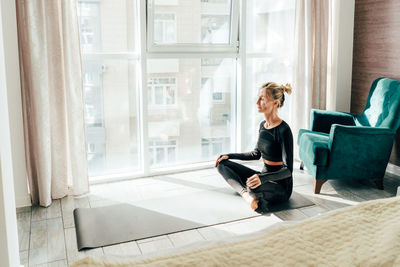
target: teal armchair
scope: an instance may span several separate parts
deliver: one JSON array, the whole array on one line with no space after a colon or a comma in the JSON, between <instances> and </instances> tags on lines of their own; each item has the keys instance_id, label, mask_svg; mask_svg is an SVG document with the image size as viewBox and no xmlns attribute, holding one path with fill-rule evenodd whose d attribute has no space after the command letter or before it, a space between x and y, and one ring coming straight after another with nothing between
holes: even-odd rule
<instances>
[{"instance_id":1,"label":"teal armchair","mask_svg":"<svg viewBox=\"0 0 400 267\"><path fill-rule=\"evenodd\" d=\"M365 108L361 114L357 114L313 109L310 115L310 130L300 129L298 139L299 155L302 162L300 168L306 167L315 179L314 188L314 193L319 194L323 184L330 179L344 180L357 179L373 179L379 189L383 189L383 179L391 152L395 134L400 125L400 81L384 78L378 78L372 83Z\"/></svg>"}]
</instances>

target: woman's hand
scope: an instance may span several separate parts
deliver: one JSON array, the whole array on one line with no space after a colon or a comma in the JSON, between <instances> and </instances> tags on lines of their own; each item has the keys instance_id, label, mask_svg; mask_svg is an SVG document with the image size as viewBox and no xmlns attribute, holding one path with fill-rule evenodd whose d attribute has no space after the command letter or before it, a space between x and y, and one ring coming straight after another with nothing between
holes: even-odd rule
<instances>
[{"instance_id":1,"label":"woman's hand","mask_svg":"<svg viewBox=\"0 0 400 267\"><path fill-rule=\"evenodd\" d=\"M261 185L261 181L258 175L259 174L255 174L251 176L252 177L247 178L246 184L249 188L253 189L256 188Z\"/></svg>"},{"instance_id":2,"label":"woman's hand","mask_svg":"<svg viewBox=\"0 0 400 267\"><path fill-rule=\"evenodd\" d=\"M215 164L215 167L217 167L220 162L224 160L227 160L229 157L226 155L222 155L218 157Z\"/></svg>"}]
</instances>

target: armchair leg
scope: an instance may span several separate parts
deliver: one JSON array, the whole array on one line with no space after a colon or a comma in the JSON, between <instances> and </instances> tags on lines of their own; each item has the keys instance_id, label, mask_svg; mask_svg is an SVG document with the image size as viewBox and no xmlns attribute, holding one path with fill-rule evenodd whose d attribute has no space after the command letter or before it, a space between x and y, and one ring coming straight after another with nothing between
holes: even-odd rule
<instances>
[{"instance_id":1,"label":"armchair leg","mask_svg":"<svg viewBox=\"0 0 400 267\"><path fill-rule=\"evenodd\" d=\"M304 170L304 163L302 160L300 163L300 170Z\"/></svg>"},{"instance_id":2,"label":"armchair leg","mask_svg":"<svg viewBox=\"0 0 400 267\"><path fill-rule=\"evenodd\" d=\"M314 192L315 194L319 194L322 186L326 181L327 183L327 180L319 180L315 179L314 182Z\"/></svg>"},{"instance_id":3,"label":"armchair leg","mask_svg":"<svg viewBox=\"0 0 400 267\"><path fill-rule=\"evenodd\" d=\"M383 190L384 190L383 182L383 178L379 179L374 179L374 181L378 189Z\"/></svg>"}]
</instances>

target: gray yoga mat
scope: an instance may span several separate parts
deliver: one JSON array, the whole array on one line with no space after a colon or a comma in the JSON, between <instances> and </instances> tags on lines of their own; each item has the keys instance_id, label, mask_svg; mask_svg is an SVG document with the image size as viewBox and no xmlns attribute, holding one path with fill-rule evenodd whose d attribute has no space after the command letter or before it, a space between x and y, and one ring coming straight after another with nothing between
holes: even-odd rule
<instances>
[{"instance_id":1,"label":"gray yoga mat","mask_svg":"<svg viewBox=\"0 0 400 267\"><path fill-rule=\"evenodd\" d=\"M188 195L184 195L159 199L154 199L137 202L133 204L121 204L110 206L95 208L78 208L74 210L74 216L77 238L78 250L115 244L152 237L213 225L254 217L260 215L250 209L248 205L236 194L229 190L221 189L219 190L202 191ZM270 208L272 213L281 210L292 209L314 205L314 203L300 194L293 192L292 196L288 202Z\"/></svg>"}]
</instances>

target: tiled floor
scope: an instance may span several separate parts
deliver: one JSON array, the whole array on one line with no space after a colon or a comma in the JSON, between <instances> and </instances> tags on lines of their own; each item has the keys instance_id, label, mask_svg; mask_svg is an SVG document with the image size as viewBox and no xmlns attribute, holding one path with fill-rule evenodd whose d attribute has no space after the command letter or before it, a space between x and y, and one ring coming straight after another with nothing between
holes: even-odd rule
<instances>
[{"instance_id":1,"label":"tiled floor","mask_svg":"<svg viewBox=\"0 0 400 267\"><path fill-rule=\"evenodd\" d=\"M166 197L197 192L201 190L209 190L226 186L225 182L213 168L201 170L133 180L92 186L90 195L76 198L70 196L59 200L55 200L49 208L36 207L19 209L17 213L21 263L26 266L66 266L87 255L143 255L161 250L182 247L198 241L214 240L261 230L280 220L302 220L329 211L368 200L394 196L400 184L400 176L387 172L384 181L385 190L378 190L371 181L358 181L350 182L330 181L324 184L320 195L312 194L313 178L305 171L301 171L296 168L294 175L294 187L296 191L308 196L316 205L309 207L278 212L268 216L262 216L235 222L192 230L111 246L93 249L82 252L78 252L77 248L73 216L73 209L79 207L98 207L123 202L129 202L149 199L156 195L158 197Z\"/></svg>"}]
</instances>

